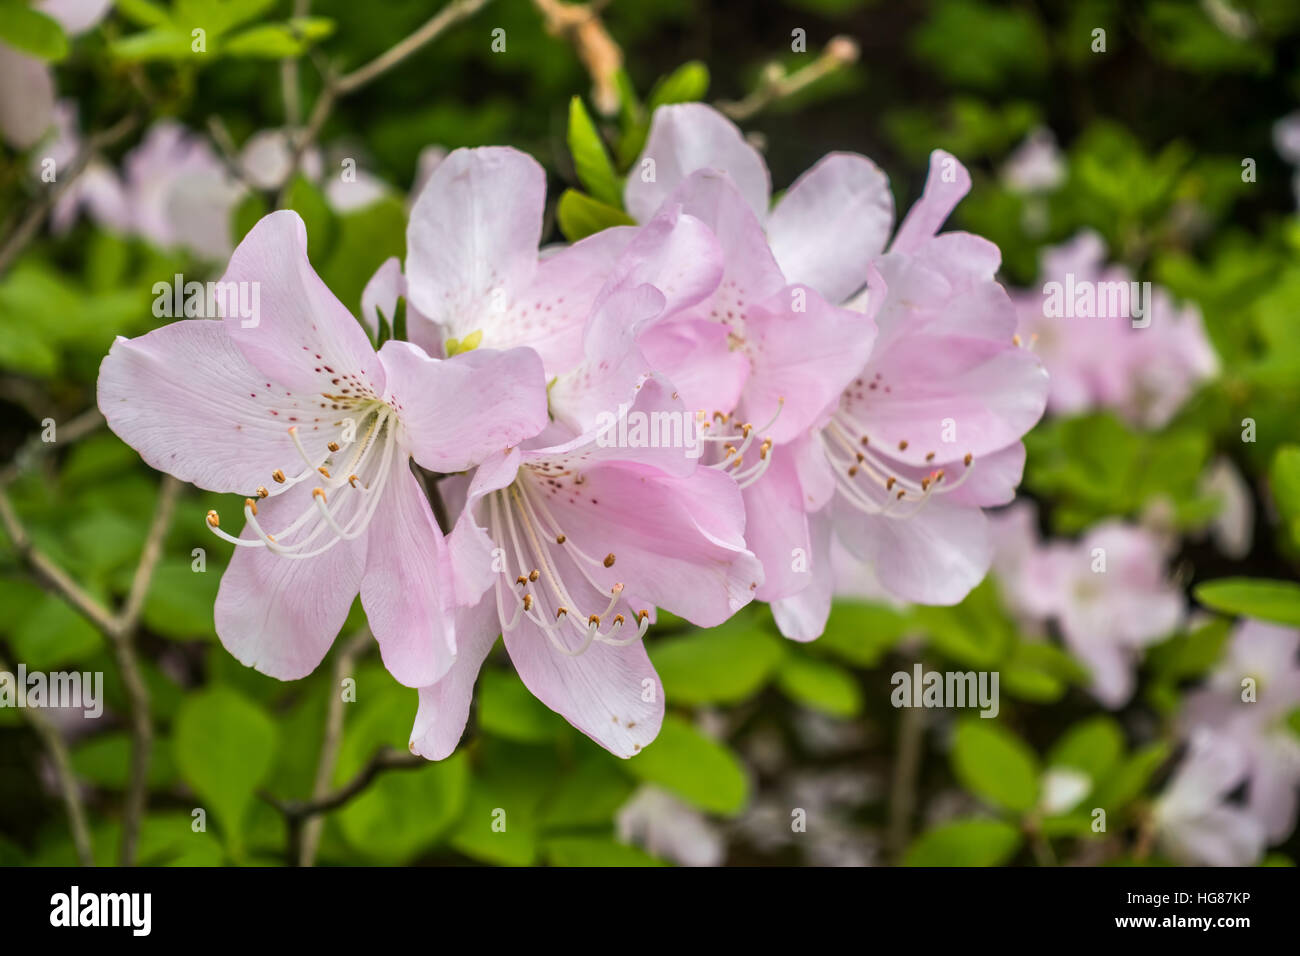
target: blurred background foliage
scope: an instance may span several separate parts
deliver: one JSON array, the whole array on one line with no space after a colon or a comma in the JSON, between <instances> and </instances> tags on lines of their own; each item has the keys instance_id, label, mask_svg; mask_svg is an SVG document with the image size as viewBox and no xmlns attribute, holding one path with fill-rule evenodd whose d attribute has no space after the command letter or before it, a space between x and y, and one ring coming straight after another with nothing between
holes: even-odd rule
<instances>
[{"instance_id":1,"label":"blurred background foliage","mask_svg":"<svg viewBox=\"0 0 1300 956\"><path fill-rule=\"evenodd\" d=\"M387 198L341 213L303 176L287 198L307 219L313 264L354 312L364 283L387 256L403 254L404 202L424 146L514 145L538 157L552 179L547 238L575 238L616 218L617 180L643 143L650 106L681 99L740 102L774 73L805 68L837 34L856 40L861 56L758 111L743 124L764 150L778 191L829 150L862 151L891 174L900 210L917 195L931 148L948 148L972 169L976 184L952 221L999 244L1008 286L1031 286L1041 250L1090 227L1104 238L1115 260L1200 307L1223 369L1160 431L1140 431L1107 412L1044 421L1030 436L1024 488L1038 503L1043 528L1070 536L1108 517L1157 519L1184 537L1172 567L1183 586L1229 576L1294 578L1300 551L1300 230L1290 168L1272 147L1272 126L1300 96L1300 7L1291 0L1087 0L1055 2L812 0L613 0L600 13L625 56L620 108L606 117L593 104L591 78L566 40L548 34L531 0L496 0L382 78L336 105L320 141L394 187ZM629 762L611 757L533 699L500 655L483 672L467 737L449 761L380 773L359 796L325 815L318 863L655 864L706 847L708 862L986 864L1065 861L1132 862L1143 815L1170 772L1179 697L1217 662L1229 621L1208 616L1150 651L1132 704L1108 714L1086 693L1087 669L1058 644L1024 636L990 579L957 608L907 608L844 598L818 643L784 642L760 606L707 633L666 617L647 638L670 710L657 743ZM186 488L145 605L138 639L156 732L138 860L150 864L280 864L293 855L283 804L312 794L341 650L365 624L358 607L328 660L309 679L283 684L238 665L214 639L211 607L229 548L206 532L201 516L222 501ZM83 130L99 130L139 104L201 132L218 116L234 144L287 122L276 57L300 54L305 108L320 92L319 68L357 68L419 26L436 6L422 0L313 0L309 29L264 28L197 65L156 20L163 4L122 0L102 28L75 39L56 71L61 94L77 100ZM21 458L47 417L62 425L93 405L97 366L114 338L154 327L152 285L177 273L215 275L211 264L82 222L63 235L41 234L0 280L0 458ZM98 599L124 599L158 498L159 476L103 429L29 461L7 491L37 545ZM122 685L109 646L93 626L25 574L9 541L0 537L0 648L32 670L104 670L108 715L67 729L99 862L115 860L131 746ZM69 827L36 738L15 709L0 709L0 862L74 863ZM362 647L331 786L346 785L382 747L404 751L416 703ZM996 721L930 711L923 737L912 712L890 707L890 675L920 660L930 669L999 670L1004 697ZM1236 463L1257 503L1253 549L1230 560L1204 536L1221 505L1199 481L1217 455ZM1063 148L1064 183L1041 196L1011 188L1000 171L1011 152L1038 126L1051 128ZM1087 815L1043 811L1043 776L1056 767L1086 771L1093 804L1112 808L1108 833L1093 834ZM0 222L12 224L36 195L25 154L0 152ZM227 0L253 14L230 34L289 21L292 4ZM236 239L277 197L254 194L236 211ZM619 816L636 793L661 795L643 815ZM1267 859L1286 863L1300 848L1294 835ZM808 811L807 833L791 832L794 808ZM790 52L794 29L806 30L808 53ZM192 808L208 811L206 832L191 830ZM205 0L175 0L176 21ZM506 51L492 52L490 31L505 29ZM1257 440L1242 442L1243 418L1257 422ZM1095 28L1106 30L1106 53L1091 51ZM1243 159L1257 162L1255 181L1242 181ZM509 821L504 833L489 825L501 808Z\"/></svg>"}]
</instances>

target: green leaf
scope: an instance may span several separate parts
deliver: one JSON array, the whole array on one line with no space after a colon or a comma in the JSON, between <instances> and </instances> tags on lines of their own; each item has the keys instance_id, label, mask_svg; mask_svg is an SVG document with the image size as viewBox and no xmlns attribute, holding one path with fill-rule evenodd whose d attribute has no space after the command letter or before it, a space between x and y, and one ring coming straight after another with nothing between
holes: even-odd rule
<instances>
[{"instance_id":1,"label":"green leaf","mask_svg":"<svg viewBox=\"0 0 1300 956\"><path fill-rule=\"evenodd\" d=\"M114 40L110 45L110 50L117 59L128 62L138 62L154 60L182 60L191 57L193 40L190 33L169 25L161 26Z\"/></svg>"},{"instance_id":2,"label":"green leaf","mask_svg":"<svg viewBox=\"0 0 1300 956\"><path fill-rule=\"evenodd\" d=\"M1199 602L1217 611L1292 626L1300 626L1300 584L1287 581L1238 577L1214 580L1203 583L1195 588L1194 593Z\"/></svg>"},{"instance_id":3,"label":"green leaf","mask_svg":"<svg viewBox=\"0 0 1300 956\"><path fill-rule=\"evenodd\" d=\"M30 670L54 670L62 665L84 659L93 654L102 646L102 638L96 628L60 599L32 587L34 604L27 604L28 610L13 627L11 638L14 652L19 660L25 662ZM6 608L22 606L5 604Z\"/></svg>"},{"instance_id":4,"label":"green leaf","mask_svg":"<svg viewBox=\"0 0 1300 956\"><path fill-rule=\"evenodd\" d=\"M1092 800L1095 804L1111 813L1121 810L1140 795L1156 772L1168 758L1170 751L1169 743L1159 741L1145 747L1126 760L1094 789Z\"/></svg>"},{"instance_id":5,"label":"green leaf","mask_svg":"<svg viewBox=\"0 0 1300 956\"><path fill-rule=\"evenodd\" d=\"M267 200L262 194L255 192L250 192L235 208L233 216L232 235L236 242L241 241L247 234L270 210Z\"/></svg>"},{"instance_id":6,"label":"green leaf","mask_svg":"<svg viewBox=\"0 0 1300 956\"><path fill-rule=\"evenodd\" d=\"M1286 445L1278 449L1269 471L1270 489L1291 544L1300 549L1300 446Z\"/></svg>"},{"instance_id":7,"label":"green leaf","mask_svg":"<svg viewBox=\"0 0 1300 956\"><path fill-rule=\"evenodd\" d=\"M115 9L128 19L140 26L158 26L169 22L170 14L168 10L151 0L116 0Z\"/></svg>"},{"instance_id":8,"label":"green leaf","mask_svg":"<svg viewBox=\"0 0 1300 956\"><path fill-rule=\"evenodd\" d=\"M221 576L220 568L210 568L201 572L195 571L189 559L166 559L160 563L155 571L143 612L143 620L151 631L177 639L208 638L214 634L213 610Z\"/></svg>"},{"instance_id":9,"label":"green leaf","mask_svg":"<svg viewBox=\"0 0 1300 956\"><path fill-rule=\"evenodd\" d=\"M306 227L309 256L315 262L323 262L328 258L337 228L337 221L322 190L299 172L293 179L288 196L288 207L299 213ZM322 277L328 278L322 269Z\"/></svg>"},{"instance_id":10,"label":"green leaf","mask_svg":"<svg viewBox=\"0 0 1300 956\"><path fill-rule=\"evenodd\" d=\"M1108 716L1098 716L1075 725L1060 738L1046 757L1049 767L1065 767L1075 769L1087 774L1094 783L1108 776L1122 757L1124 750L1124 735L1118 723Z\"/></svg>"},{"instance_id":11,"label":"green leaf","mask_svg":"<svg viewBox=\"0 0 1300 956\"><path fill-rule=\"evenodd\" d=\"M661 79L652 90L648 102L648 108L651 113L660 106L702 100L707 93L710 81L710 75L707 67L702 61L689 61Z\"/></svg>"},{"instance_id":12,"label":"green leaf","mask_svg":"<svg viewBox=\"0 0 1300 956\"><path fill-rule=\"evenodd\" d=\"M250 21L274 6L276 0L176 0L172 20L188 33L193 27L206 29L209 40L226 33L234 27Z\"/></svg>"},{"instance_id":13,"label":"green leaf","mask_svg":"<svg viewBox=\"0 0 1300 956\"><path fill-rule=\"evenodd\" d=\"M559 717L536 698L524 685L513 670L484 668L480 675L477 692L479 726L483 731L510 740L526 743L539 743L553 741L565 726Z\"/></svg>"},{"instance_id":14,"label":"green leaf","mask_svg":"<svg viewBox=\"0 0 1300 956\"><path fill-rule=\"evenodd\" d=\"M436 841L458 818L464 809L469 781L468 765L463 750L445 760L414 768L385 771L336 814L340 829L351 848L368 857L389 864L405 863ZM381 668L375 667L357 673L358 715L349 714L334 781L336 787L352 779L381 747L405 749L416 706L415 696L409 689L394 685Z\"/></svg>"},{"instance_id":15,"label":"green leaf","mask_svg":"<svg viewBox=\"0 0 1300 956\"><path fill-rule=\"evenodd\" d=\"M579 96L571 98L567 139L579 181L596 200L615 208L622 208L621 182L615 171L599 133L584 106Z\"/></svg>"},{"instance_id":16,"label":"green leaf","mask_svg":"<svg viewBox=\"0 0 1300 956\"><path fill-rule=\"evenodd\" d=\"M756 626L751 615L738 615L719 627L695 631L683 636L653 641L646 646L664 687L671 687L673 702L691 705L713 703L734 703L751 697L765 685L785 653L785 648L780 639Z\"/></svg>"},{"instance_id":17,"label":"green leaf","mask_svg":"<svg viewBox=\"0 0 1300 956\"><path fill-rule=\"evenodd\" d=\"M921 835L908 849L902 862L903 866L938 867L983 867L1003 865L1014 856L1020 846L1021 836L1016 827L1008 823L994 820L970 819L940 825Z\"/></svg>"},{"instance_id":18,"label":"green leaf","mask_svg":"<svg viewBox=\"0 0 1300 956\"><path fill-rule=\"evenodd\" d=\"M726 815L738 814L744 807L748 798L748 782L744 769L736 755L724 745L706 736L682 719L671 715L665 718L657 739L640 753L621 766L642 781L659 784L700 809Z\"/></svg>"},{"instance_id":19,"label":"green leaf","mask_svg":"<svg viewBox=\"0 0 1300 956\"><path fill-rule=\"evenodd\" d=\"M126 788L130 764L131 738L127 731L114 731L88 739L70 754L77 777L99 786L119 790ZM150 762L148 779L151 787L166 787L174 779L176 772L169 750L164 741L156 740Z\"/></svg>"},{"instance_id":20,"label":"green leaf","mask_svg":"<svg viewBox=\"0 0 1300 956\"><path fill-rule=\"evenodd\" d=\"M954 738L951 756L954 772L966 789L993 805L1017 813L1026 813L1036 805L1039 793L1039 766L1033 751L1016 735L986 718L964 719L959 725Z\"/></svg>"},{"instance_id":21,"label":"green leaf","mask_svg":"<svg viewBox=\"0 0 1300 956\"><path fill-rule=\"evenodd\" d=\"M1002 685L1013 696L1040 702L1053 702L1061 697L1070 683L1083 683L1087 677L1087 671L1060 648L1046 642L1018 642L1001 667Z\"/></svg>"},{"instance_id":22,"label":"green leaf","mask_svg":"<svg viewBox=\"0 0 1300 956\"><path fill-rule=\"evenodd\" d=\"M854 666L867 668L875 666L903 638L912 622L907 614L888 605L855 601L836 600L821 638L807 646L813 653L829 653Z\"/></svg>"},{"instance_id":23,"label":"green leaf","mask_svg":"<svg viewBox=\"0 0 1300 956\"><path fill-rule=\"evenodd\" d=\"M669 865L651 856L639 848L619 843L608 837L567 836L551 838L545 842L543 852L552 866L565 867L658 867Z\"/></svg>"},{"instance_id":24,"label":"green leaf","mask_svg":"<svg viewBox=\"0 0 1300 956\"><path fill-rule=\"evenodd\" d=\"M1005 613L992 578L987 578L956 607L918 607L914 609L915 619L928 635L933 646L954 659L979 668L986 668L999 663L1015 639L1015 627Z\"/></svg>"},{"instance_id":25,"label":"green leaf","mask_svg":"<svg viewBox=\"0 0 1300 956\"><path fill-rule=\"evenodd\" d=\"M839 665L800 654L792 654L787 657L778 674L778 684L783 692L792 699L809 707L836 718L850 718L860 713L862 705L861 690L852 674Z\"/></svg>"},{"instance_id":26,"label":"green leaf","mask_svg":"<svg viewBox=\"0 0 1300 956\"><path fill-rule=\"evenodd\" d=\"M57 61L63 59L68 51L68 41L59 22L29 5L23 0L0 0L0 41L22 52L46 61Z\"/></svg>"},{"instance_id":27,"label":"green leaf","mask_svg":"<svg viewBox=\"0 0 1300 956\"><path fill-rule=\"evenodd\" d=\"M557 218L561 231L570 242L576 242L590 235L615 226L634 225L634 220L620 209L601 202L583 193L568 188L562 195L557 206Z\"/></svg>"},{"instance_id":28,"label":"green leaf","mask_svg":"<svg viewBox=\"0 0 1300 956\"><path fill-rule=\"evenodd\" d=\"M256 26L223 40L220 47L221 54L237 57L276 59L297 58L307 53L312 44L329 36L334 31L334 22L327 18L296 18L286 23L266 24Z\"/></svg>"},{"instance_id":29,"label":"green leaf","mask_svg":"<svg viewBox=\"0 0 1300 956\"><path fill-rule=\"evenodd\" d=\"M221 823L231 852L238 856L241 849L245 816L256 790L269 774L277 746L278 731L275 723L262 708L229 688L219 686L201 691L185 699L174 722L173 758L182 778L211 809Z\"/></svg>"}]
</instances>

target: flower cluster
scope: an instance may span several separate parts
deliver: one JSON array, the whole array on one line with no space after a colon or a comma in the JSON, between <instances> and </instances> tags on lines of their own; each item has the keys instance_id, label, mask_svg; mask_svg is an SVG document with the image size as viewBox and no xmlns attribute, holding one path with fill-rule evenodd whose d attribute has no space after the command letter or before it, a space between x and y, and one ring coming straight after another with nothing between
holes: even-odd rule
<instances>
[{"instance_id":1,"label":"flower cluster","mask_svg":"<svg viewBox=\"0 0 1300 956\"><path fill-rule=\"evenodd\" d=\"M511 148L457 149L434 167L411 210L404 261L387 261L363 292L359 322L312 271L302 221L290 210L265 216L234 250L222 282L259 288L260 315L179 321L113 346L99 373L99 404L111 428L154 467L209 490L243 496L242 532L214 510L207 525L236 548L216 602L217 635L237 659L279 679L301 678L319 665L359 594L388 671L420 697L410 748L434 760L452 753L464 729L479 668L499 637L524 683L542 701L612 753L630 757L656 738L665 696L642 642L660 609L708 628L754 600L769 602L780 630L797 641L818 638L830 612L833 538L900 600L956 604L984 577L994 553L983 509L1011 502L1024 465L1022 438L1044 412L1049 387L1040 359L1016 343L1017 309L996 279L1000 253L984 238L939 229L971 184L956 158L936 150L923 194L896 228L888 178L864 156L829 154L772 203L768 169L734 124L696 104L660 108L626 186L625 207L638 224L607 229L566 247L540 249L547 180L535 160ZM430 499L447 509L441 527Z\"/></svg>"}]
</instances>

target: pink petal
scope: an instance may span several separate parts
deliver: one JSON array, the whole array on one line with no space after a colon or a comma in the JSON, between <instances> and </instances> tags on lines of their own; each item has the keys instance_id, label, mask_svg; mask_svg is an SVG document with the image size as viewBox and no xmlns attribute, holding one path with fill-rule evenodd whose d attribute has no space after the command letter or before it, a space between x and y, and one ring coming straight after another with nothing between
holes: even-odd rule
<instances>
[{"instance_id":1,"label":"pink petal","mask_svg":"<svg viewBox=\"0 0 1300 956\"><path fill-rule=\"evenodd\" d=\"M836 529L850 552L872 565L880 581L891 593L912 602L939 605L956 605L984 578L992 559L986 519L980 509L950 504L940 498L930 498L918 512L907 518L869 516L858 511L841 497L836 499L833 512Z\"/></svg>"},{"instance_id":2,"label":"pink petal","mask_svg":"<svg viewBox=\"0 0 1300 956\"><path fill-rule=\"evenodd\" d=\"M929 171L922 197L911 208L901 225L890 248L890 252L914 252L927 240L935 236L954 208L969 191L971 182L968 170L954 157L945 151L936 149L931 154Z\"/></svg>"},{"instance_id":3,"label":"pink petal","mask_svg":"<svg viewBox=\"0 0 1300 956\"><path fill-rule=\"evenodd\" d=\"M515 349L505 353L478 349L447 360L432 359L411 343L392 340L384 344L379 357L390 387L385 399L398 410L404 442L412 456L424 467L435 472L451 473L468 469L493 453L535 435L547 424L546 384L538 355L530 349Z\"/></svg>"},{"instance_id":4,"label":"pink petal","mask_svg":"<svg viewBox=\"0 0 1300 956\"><path fill-rule=\"evenodd\" d=\"M766 472L742 491L746 515L746 544L760 561L764 571L764 581L755 593L755 599L769 602L795 594L808 586L813 558L808 520L794 462L777 447L769 452L773 459Z\"/></svg>"},{"instance_id":5,"label":"pink petal","mask_svg":"<svg viewBox=\"0 0 1300 956\"><path fill-rule=\"evenodd\" d=\"M702 104L690 103L660 107L654 114L646 147L628 177L624 195L626 208L638 221L650 220L679 183L698 170L712 169L727 174L741 192L745 202L760 221L766 218L771 188L767 168L760 154L745 141L739 129L716 110ZM651 174L645 160L654 160L653 177L648 183L645 178Z\"/></svg>"},{"instance_id":6,"label":"pink petal","mask_svg":"<svg viewBox=\"0 0 1300 956\"><path fill-rule=\"evenodd\" d=\"M865 284L868 261L883 251L893 225L894 207L887 176L868 158L854 154L832 152L803 174L777 203L765 227L775 258L788 281L808 284L833 303L842 303Z\"/></svg>"},{"instance_id":7,"label":"pink petal","mask_svg":"<svg viewBox=\"0 0 1300 956\"><path fill-rule=\"evenodd\" d=\"M55 94L53 76L49 67L43 60L20 53L0 42L0 132L10 145L20 150L35 146L55 122Z\"/></svg>"},{"instance_id":8,"label":"pink petal","mask_svg":"<svg viewBox=\"0 0 1300 956\"><path fill-rule=\"evenodd\" d=\"M510 305L532 281L538 267L538 253L546 188L544 171L534 159L511 148L456 149L436 167L413 207L407 234L407 277L412 302L420 312L446 327L450 336L458 338L488 326L495 301Z\"/></svg>"},{"instance_id":9,"label":"pink petal","mask_svg":"<svg viewBox=\"0 0 1300 956\"><path fill-rule=\"evenodd\" d=\"M593 568L597 583L608 586L621 581L644 603L658 605L703 627L716 626L750 601L762 580L761 565L745 547L743 502L734 480L715 469L699 468L687 477L673 477L643 466L609 464L585 469L582 485L539 486L561 530L589 555L615 554L616 562L611 569Z\"/></svg>"},{"instance_id":10,"label":"pink petal","mask_svg":"<svg viewBox=\"0 0 1300 956\"><path fill-rule=\"evenodd\" d=\"M727 327L707 320L677 320L654 325L639 337L638 344L649 364L671 381L688 409L720 410L736 408L750 373L750 363L745 355L731 349Z\"/></svg>"},{"instance_id":11,"label":"pink petal","mask_svg":"<svg viewBox=\"0 0 1300 956\"><path fill-rule=\"evenodd\" d=\"M380 650L385 668L401 683L415 688L435 683L447 673L456 657L457 642L446 607L451 597L447 548L423 488L405 463L398 464L366 534L373 545L368 549L365 573L360 586L361 600Z\"/></svg>"},{"instance_id":12,"label":"pink petal","mask_svg":"<svg viewBox=\"0 0 1300 956\"><path fill-rule=\"evenodd\" d=\"M297 560L274 554L264 548L237 547L221 582L214 610L216 632L223 645L239 662L280 680L297 680L312 672L324 657L343 624L360 587L365 566L366 538L353 542L341 542L317 557ZM311 504L310 482L304 482L281 495L261 501L257 520L265 530L285 526ZM246 527L240 538L255 539L253 532Z\"/></svg>"},{"instance_id":13,"label":"pink petal","mask_svg":"<svg viewBox=\"0 0 1300 956\"><path fill-rule=\"evenodd\" d=\"M760 427L778 443L792 440L817 422L826 408L846 389L867 363L875 337L875 324L868 316L831 305L807 286L790 286L759 302L747 305L744 351L750 356L753 368L744 393L744 418ZM774 419L770 426L761 425Z\"/></svg>"},{"instance_id":14,"label":"pink petal","mask_svg":"<svg viewBox=\"0 0 1300 956\"><path fill-rule=\"evenodd\" d=\"M632 757L656 738L665 712L663 687L640 641L621 647L597 644L577 657L562 655L527 621L504 636L508 653L523 682L537 698L611 753L624 758Z\"/></svg>"},{"instance_id":15,"label":"pink petal","mask_svg":"<svg viewBox=\"0 0 1300 956\"><path fill-rule=\"evenodd\" d=\"M383 371L362 327L314 272L308 259L306 227L296 212L286 210L271 213L258 222L236 249L222 281L238 283L258 292L260 304L257 316L245 317L229 314L224 319L228 335L253 366L276 383L300 395L336 394L350 383L345 377L351 374L353 394L369 388L377 397L383 393Z\"/></svg>"},{"instance_id":16,"label":"pink petal","mask_svg":"<svg viewBox=\"0 0 1300 956\"><path fill-rule=\"evenodd\" d=\"M810 579L803 589L790 596L771 601L771 609L778 628L785 637L802 642L814 641L823 634L830 613L835 582L830 548L831 528L829 513L824 512L807 517L811 531L808 574Z\"/></svg>"},{"instance_id":17,"label":"pink petal","mask_svg":"<svg viewBox=\"0 0 1300 956\"><path fill-rule=\"evenodd\" d=\"M418 708L410 739L410 750L430 760L443 760L455 750L467 723L475 684L483 663L495 644L500 630L494 598L489 594L475 607L461 610L456 617L458 654L450 669L437 683L420 688Z\"/></svg>"},{"instance_id":18,"label":"pink petal","mask_svg":"<svg viewBox=\"0 0 1300 956\"><path fill-rule=\"evenodd\" d=\"M309 453L323 455L329 437L306 427L317 407L311 402L304 403L264 380L231 342L222 322L197 319L175 322L135 339L118 338L101 364L97 400L110 428L155 468L211 491L251 494L279 468L291 474L299 470L301 459L287 432L296 419L302 420L301 438Z\"/></svg>"}]
</instances>

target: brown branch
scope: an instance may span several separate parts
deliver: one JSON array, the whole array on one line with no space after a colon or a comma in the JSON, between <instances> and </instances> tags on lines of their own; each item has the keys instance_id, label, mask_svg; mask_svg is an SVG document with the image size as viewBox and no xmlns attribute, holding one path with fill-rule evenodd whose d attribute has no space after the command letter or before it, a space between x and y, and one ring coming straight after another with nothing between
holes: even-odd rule
<instances>
[{"instance_id":1,"label":"brown branch","mask_svg":"<svg viewBox=\"0 0 1300 956\"><path fill-rule=\"evenodd\" d=\"M30 241L34 238L57 201L79 176L96 153L117 143L133 132L140 122L140 117L132 112L112 126L91 136L68 168L63 171L63 179L58 182L33 205L0 247L0 276L4 273Z\"/></svg>"},{"instance_id":2,"label":"brown branch","mask_svg":"<svg viewBox=\"0 0 1300 956\"><path fill-rule=\"evenodd\" d=\"M593 83L592 99L598 110L607 117L618 111L620 97L616 78L623 65L623 53L602 22L597 4L564 3L559 0L534 0L534 4L542 15L547 33L564 39L572 45L591 78Z\"/></svg>"},{"instance_id":3,"label":"brown branch","mask_svg":"<svg viewBox=\"0 0 1300 956\"><path fill-rule=\"evenodd\" d=\"M916 803L916 790L920 767L924 737L925 713L921 708L909 707L901 711L898 732L898 753L891 784L887 840L891 856L896 863L900 861L907 847Z\"/></svg>"},{"instance_id":4,"label":"brown branch","mask_svg":"<svg viewBox=\"0 0 1300 956\"><path fill-rule=\"evenodd\" d=\"M80 866L94 867L93 847L77 781L72 766L67 746L57 726L38 708L21 708L21 713L40 739L50 759L58 784L60 795L67 813L75 850ZM12 671L7 662L0 659L0 670Z\"/></svg>"},{"instance_id":5,"label":"brown branch","mask_svg":"<svg viewBox=\"0 0 1300 956\"><path fill-rule=\"evenodd\" d=\"M148 775L153 738L148 688L141 673L134 645L134 639L143 606L170 527L181 485L175 478L166 475L162 482L157 506L127 598L110 636L127 695L130 713L132 741L130 775L125 800L120 865L129 866L133 864L139 829L148 802Z\"/></svg>"},{"instance_id":6,"label":"brown branch","mask_svg":"<svg viewBox=\"0 0 1300 956\"><path fill-rule=\"evenodd\" d=\"M379 749L361 770L347 783L321 797L305 801L281 800L265 790L259 793L260 797L278 810L290 821L304 820L340 808L360 793L381 773L387 770L412 769L427 765L429 761L417 755L387 747Z\"/></svg>"},{"instance_id":7,"label":"brown branch","mask_svg":"<svg viewBox=\"0 0 1300 956\"><path fill-rule=\"evenodd\" d=\"M367 648L371 640L369 628L364 628L349 639L335 661L333 686L328 701L325 729L312 792L312 799L324 799L328 794L342 742L344 720L343 699L340 689L342 682L352 675L357 657ZM324 816L316 815L306 820L303 825L295 863L300 866L309 867L314 864L324 823Z\"/></svg>"},{"instance_id":8,"label":"brown branch","mask_svg":"<svg viewBox=\"0 0 1300 956\"><path fill-rule=\"evenodd\" d=\"M279 206L285 206L290 185L300 166L302 157L319 135L337 100L354 92L398 65L451 26L474 15L491 0L453 0L415 31L361 67L337 77L327 73L324 78L324 85L314 105L306 126L296 138L290 170L280 189Z\"/></svg>"},{"instance_id":9,"label":"brown branch","mask_svg":"<svg viewBox=\"0 0 1300 956\"><path fill-rule=\"evenodd\" d=\"M58 442L45 442L38 433L30 437L16 452L12 461L0 469L0 489L8 486L24 471L33 465L37 458L51 450ZM104 419L97 408L91 408L77 416L58 428L65 442L76 441L94 431L104 424Z\"/></svg>"},{"instance_id":10,"label":"brown branch","mask_svg":"<svg viewBox=\"0 0 1300 956\"><path fill-rule=\"evenodd\" d=\"M788 74L779 63L772 63L764 70L758 88L739 101L718 101L718 108L738 123L751 118L775 102L791 96L823 78L856 61L860 52L857 42L847 36L836 36L829 41L824 52L810 64Z\"/></svg>"},{"instance_id":11,"label":"brown branch","mask_svg":"<svg viewBox=\"0 0 1300 956\"><path fill-rule=\"evenodd\" d=\"M171 523L181 485L176 479L166 475L161 483L159 498L127 599L117 615L83 589L74 579L36 547L0 485L0 520L21 562L40 580L85 617L108 639L128 697L132 743L131 764L124 813L120 861L123 866L132 865L148 794L148 773L153 735L148 693L133 645L140 614ZM77 435L96 427L99 421L88 414L77 418ZM12 475L16 475L26 463L21 457L12 464Z\"/></svg>"}]
</instances>

